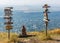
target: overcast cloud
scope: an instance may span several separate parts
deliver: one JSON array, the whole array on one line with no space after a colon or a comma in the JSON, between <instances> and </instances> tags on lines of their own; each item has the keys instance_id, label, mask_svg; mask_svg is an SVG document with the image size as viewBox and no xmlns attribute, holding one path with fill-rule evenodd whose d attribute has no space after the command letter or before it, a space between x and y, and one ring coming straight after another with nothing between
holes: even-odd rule
<instances>
[{"instance_id":1,"label":"overcast cloud","mask_svg":"<svg viewBox=\"0 0 60 43\"><path fill-rule=\"evenodd\" d=\"M19 6L24 5L42 5L46 3L48 4L55 5L60 5L60 0L0 0L0 5L21 5Z\"/></svg>"},{"instance_id":2,"label":"overcast cloud","mask_svg":"<svg viewBox=\"0 0 60 43\"><path fill-rule=\"evenodd\" d=\"M60 6L60 0L0 0L0 6L5 6L3 7L10 6L15 6L16 9L21 10L27 11L29 10L39 10L37 11L41 10L39 8L45 4L47 3L49 5L53 7L58 7L59 8ZM37 8L38 8L39 9L37 9ZM59 10L59 9L58 9L58 10Z\"/></svg>"}]
</instances>

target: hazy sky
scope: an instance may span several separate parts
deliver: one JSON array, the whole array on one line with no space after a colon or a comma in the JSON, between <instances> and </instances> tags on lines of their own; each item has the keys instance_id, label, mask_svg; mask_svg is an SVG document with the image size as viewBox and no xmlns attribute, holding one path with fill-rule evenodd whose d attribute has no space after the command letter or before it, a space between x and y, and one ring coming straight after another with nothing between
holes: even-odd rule
<instances>
[{"instance_id":1,"label":"hazy sky","mask_svg":"<svg viewBox=\"0 0 60 43\"><path fill-rule=\"evenodd\" d=\"M60 0L0 0L0 5L21 5L19 6L24 5L42 5L46 3L53 5L58 5L56 6L60 5Z\"/></svg>"},{"instance_id":2,"label":"hazy sky","mask_svg":"<svg viewBox=\"0 0 60 43\"><path fill-rule=\"evenodd\" d=\"M60 0L0 0L0 6L5 6L3 7L10 6L16 6L16 9L22 10L26 10L24 11L29 10L41 10L39 8L45 4L47 3L49 5L56 8L54 9L55 11L57 6L58 9L56 10L59 10L60 4ZM18 6L18 7L17 8L17 6ZM19 6L20 6L20 7L19 8Z\"/></svg>"}]
</instances>

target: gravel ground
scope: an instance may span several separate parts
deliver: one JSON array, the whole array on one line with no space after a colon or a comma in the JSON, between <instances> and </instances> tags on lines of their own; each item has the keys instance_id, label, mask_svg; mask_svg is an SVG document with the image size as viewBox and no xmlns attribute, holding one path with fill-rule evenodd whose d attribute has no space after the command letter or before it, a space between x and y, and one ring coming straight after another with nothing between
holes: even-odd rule
<instances>
[{"instance_id":1,"label":"gravel ground","mask_svg":"<svg viewBox=\"0 0 60 43\"><path fill-rule=\"evenodd\" d=\"M21 41L17 43L60 43L60 39L59 41L60 36L59 38L54 38L53 40L49 40L41 41L37 39L34 38L30 39L26 39L23 41L19 40Z\"/></svg>"}]
</instances>

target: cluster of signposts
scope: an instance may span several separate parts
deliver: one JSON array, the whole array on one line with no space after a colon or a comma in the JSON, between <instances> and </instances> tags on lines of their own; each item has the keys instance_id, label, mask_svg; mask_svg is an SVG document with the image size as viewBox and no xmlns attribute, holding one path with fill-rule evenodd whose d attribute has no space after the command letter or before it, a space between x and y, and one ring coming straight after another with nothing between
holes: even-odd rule
<instances>
[{"instance_id":1,"label":"cluster of signposts","mask_svg":"<svg viewBox=\"0 0 60 43\"><path fill-rule=\"evenodd\" d=\"M4 19L6 20L5 24L4 22L6 30L8 30L8 39L10 39L10 30L13 29L13 25L12 27L13 22L11 22L12 20L12 11L13 7L6 7L4 10L5 14ZM46 3L43 7L45 9L44 12L44 20L46 28L46 37L48 33L47 31L48 23L49 22L48 15L49 11L48 13L48 9L50 6L49 7ZM26 30L25 26L23 26L22 31L22 36L26 36L27 34L26 35Z\"/></svg>"}]
</instances>

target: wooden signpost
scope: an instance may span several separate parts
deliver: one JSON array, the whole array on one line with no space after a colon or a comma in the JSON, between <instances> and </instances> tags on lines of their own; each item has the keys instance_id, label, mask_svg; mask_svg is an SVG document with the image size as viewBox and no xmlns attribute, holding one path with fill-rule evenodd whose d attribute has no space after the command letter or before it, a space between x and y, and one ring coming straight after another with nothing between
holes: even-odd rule
<instances>
[{"instance_id":1,"label":"wooden signpost","mask_svg":"<svg viewBox=\"0 0 60 43\"><path fill-rule=\"evenodd\" d=\"M48 12L49 14L48 9L50 6L49 7L46 3L43 7L45 9L44 12L44 20L46 28L46 37L48 33L47 31L48 23L50 20L48 18Z\"/></svg>"},{"instance_id":2,"label":"wooden signpost","mask_svg":"<svg viewBox=\"0 0 60 43\"><path fill-rule=\"evenodd\" d=\"M6 31L7 29L8 31L8 39L10 39L10 30L14 28L13 27L11 24L13 24L12 19L11 15L12 17L12 11L13 7L6 7L4 10L5 13L4 18L6 21L4 24L5 24Z\"/></svg>"}]
</instances>

